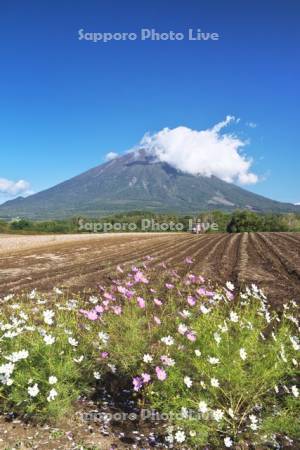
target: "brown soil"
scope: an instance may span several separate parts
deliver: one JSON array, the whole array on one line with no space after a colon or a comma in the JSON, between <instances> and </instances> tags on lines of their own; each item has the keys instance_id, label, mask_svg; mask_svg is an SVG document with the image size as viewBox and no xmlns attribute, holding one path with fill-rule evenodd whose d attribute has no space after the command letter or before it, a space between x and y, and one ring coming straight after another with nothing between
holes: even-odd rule
<instances>
[{"instance_id":1,"label":"brown soil","mask_svg":"<svg viewBox=\"0 0 300 450\"><path fill-rule=\"evenodd\" d=\"M191 256L194 261L191 269L221 283L231 280L238 285L254 282L264 289L272 301L278 304L286 301L291 298L297 299L300 295L300 233L272 233L214 234L200 235L163 233L141 234L128 234L75 236L60 236L0 237L0 295L36 288L46 292L52 290L55 286L69 288L73 293L86 289L95 290L97 284L105 279L116 268L117 264L133 264L143 260L146 255L154 256L153 266L165 260L169 266L176 268L182 273L190 269L184 262L185 256Z\"/></svg>"}]
</instances>

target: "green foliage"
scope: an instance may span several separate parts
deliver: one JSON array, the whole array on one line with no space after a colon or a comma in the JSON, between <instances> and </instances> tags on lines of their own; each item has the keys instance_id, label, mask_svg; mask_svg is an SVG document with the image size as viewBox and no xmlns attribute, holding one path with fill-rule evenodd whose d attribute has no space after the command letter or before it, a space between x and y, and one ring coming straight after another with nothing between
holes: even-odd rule
<instances>
[{"instance_id":1,"label":"green foliage","mask_svg":"<svg viewBox=\"0 0 300 450\"><path fill-rule=\"evenodd\" d=\"M224 288L219 287L190 272L182 278L174 271L161 267L160 271L149 269L146 260L139 269L135 267L127 274L119 266L120 277L115 279L110 286L99 286L100 296L79 296L70 300L57 288L48 299L34 292L20 298L9 295L1 299L0 322L0 407L2 411L10 410L39 419L54 419L72 412L74 402L79 395L93 395L99 383L111 390L120 386L132 387L133 398L137 398L140 406L166 415L163 424L168 426L166 440L181 449L183 443L189 449L209 445L216 449L224 448L224 438L243 448L248 443L260 445L273 440L276 435L297 439L300 435L299 416L300 409L298 384L300 343L299 338L298 305L294 302L287 303L280 314L273 312L263 293L254 285L235 295L235 287L229 281Z\"/></svg>"},{"instance_id":2,"label":"green foliage","mask_svg":"<svg viewBox=\"0 0 300 450\"><path fill-rule=\"evenodd\" d=\"M260 215L250 211L235 211L227 227L227 231L231 233L238 232L256 232L271 231L275 232L284 231L289 231L287 226L282 219L282 216L272 214Z\"/></svg>"},{"instance_id":3,"label":"green foliage","mask_svg":"<svg viewBox=\"0 0 300 450\"><path fill-rule=\"evenodd\" d=\"M184 232L190 231L189 226L191 220L194 223L198 219L201 223L208 224L217 224L217 230L213 230L209 229L208 232L223 232L266 231L276 232L283 231L300 231L300 216L296 214L260 214L249 211L236 211L232 213L218 211L200 212L196 215L160 214L153 213L148 211L134 211L105 216L100 218L93 218L75 217L71 219L61 220L37 221L30 221L26 219L20 219L10 222L0 221L0 233L24 233L32 234L63 233L61 234L98 231L93 229L82 229L79 220L83 220L83 223L112 224L136 224L136 231L142 231L142 220L149 220L156 224L169 223L182 223ZM131 231L126 226L122 231Z\"/></svg>"},{"instance_id":4,"label":"green foliage","mask_svg":"<svg viewBox=\"0 0 300 450\"><path fill-rule=\"evenodd\" d=\"M174 426L193 436L189 443L196 445L204 445L208 441L214 445L220 445L222 436L231 438L236 443L240 444L250 438L252 443L264 442L266 432L270 437L274 433L285 433L296 438L300 432L300 425L297 418L299 413L300 404L299 399L285 395L283 399L275 394L275 389L296 380L299 371L292 361L296 361L297 351L293 349L290 339L293 327L285 319L277 328L275 315L271 317L260 300L252 297L232 308L231 305L222 303L209 314L190 319L188 325L195 331L197 339L189 346L183 336L177 338L175 347L170 347L169 356L177 362L168 372L168 379L163 383L157 381L147 390L152 405L157 409L169 415L175 415ZM186 376L190 377L192 384L189 388L184 382ZM236 314L234 322L230 318L232 312ZM217 380L218 386L212 386L212 380ZM220 419L216 420L216 411L220 412ZM272 323L275 327L270 336L270 330ZM186 419L183 410L189 414Z\"/></svg>"}]
</instances>

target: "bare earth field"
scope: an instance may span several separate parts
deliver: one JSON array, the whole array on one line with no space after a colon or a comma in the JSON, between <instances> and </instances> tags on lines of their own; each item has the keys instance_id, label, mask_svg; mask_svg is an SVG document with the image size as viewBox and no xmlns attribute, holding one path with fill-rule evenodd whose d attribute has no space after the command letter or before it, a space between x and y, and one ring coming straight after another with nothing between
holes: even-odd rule
<instances>
[{"instance_id":1,"label":"bare earth field","mask_svg":"<svg viewBox=\"0 0 300 450\"><path fill-rule=\"evenodd\" d=\"M113 234L30 236L0 235L0 295L36 288L46 292L61 286L76 292L85 289L97 290L97 284L109 276L118 264L132 264L142 260L148 255L154 257L152 265L164 261L181 272L192 270L221 283L230 280L240 286L252 282L256 283L265 290L275 304L281 303L291 298L300 299L300 233L269 233L211 234L201 235L166 233L132 233L130 234ZM186 255L193 258L194 264L188 267L184 262Z\"/></svg>"}]
</instances>

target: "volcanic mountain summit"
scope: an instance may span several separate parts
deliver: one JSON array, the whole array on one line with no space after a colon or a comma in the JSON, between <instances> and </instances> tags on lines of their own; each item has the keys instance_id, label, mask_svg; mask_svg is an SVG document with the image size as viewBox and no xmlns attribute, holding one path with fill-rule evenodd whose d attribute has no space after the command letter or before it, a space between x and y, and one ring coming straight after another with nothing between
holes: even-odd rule
<instances>
[{"instance_id":1,"label":"volcanic mountain summit","mask_svg":"<svg viewBox=\"0 0 300 450\"><path fill-rule=\"evenodd\" d=\"M199 175L195 176L178 170L166 163L158 161L143 150L127 153L48 189L24 198L20 197L0 205L0 218L24 217L35 219L57 219L81 215L92 217L102 216L113 213L137 210L159 212L194 213L216 209L229 211L240 208L260 212L299 212L300 208L288 203L281 203L250 192L235 185L224 181L214 176L208 177Z\"/></svg>"}]
</instances>

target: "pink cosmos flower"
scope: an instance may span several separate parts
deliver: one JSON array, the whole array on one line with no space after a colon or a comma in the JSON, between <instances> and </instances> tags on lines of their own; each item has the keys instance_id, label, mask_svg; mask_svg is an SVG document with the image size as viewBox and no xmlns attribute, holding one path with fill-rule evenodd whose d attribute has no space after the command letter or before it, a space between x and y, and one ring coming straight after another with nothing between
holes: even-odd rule
<instances>
[{"instance_id":1,"label":"pink cosmos flower","mask_svg":"<svg viewBox=\"0 0 300 450\"><path fill-rule=\"evenodd\" d=\"M193 274L188 274L187 277L190 281L195 282L196 280L196 276Z\"/></svg>"},{"instance_id":2,"label":"pink cosmos flower","mask_svg":"<svg viewBox=\"0 0 300 450\"><path fill-rule=\"evenodd\" d=\"M196 291L200 296L213 297L215 294L215 292L211 291L209 291L205 288L200 288Z\"/></svg>"},{"instance_id":3,"label":"pink cosmos flower","mask_svg":"<svg viewBox=\"0 0 300 450\"><path fill-rule=\"evenodd\" d=\"M154 320L157 325L160 325L161 324L161 320L156 316L154 316Z\"/></svg>"},{"instance_id":4,"label":"pink cosmos flower","mask_svg":"<svg viewBox=\"0 0 300 450\"><path fill-rule=\"evenodd\" d=\"M104 359L108 358L109 355L108 352L101 352L100 355L102 359Z\"/></svg>"},{"instance_id":5,"label":"pink cosmos flower","mask_svg":"<svg viewBox=\"0 0 300 450\"><path fill-rule=\"evenodd\" d=\"M145 384L150 382L151 378L151 376L147 373L142 373L141 375L143 382L144 384L145 382Z\"/></svg>"},{"instance_id":6,"label":"pink cosmos flower","mask_svg":"<svg viewBox=\"0 0 300 450\"><path fill-rule=\"evenodd\" d=\"M100 314L104 312L104 310L103 306L99 305L96 305L96 307L94 309L96 312Z\"/></svg>"},{"instance_id":7,"label":"pink cosmos flower","mask_svg":"<svg viewBox=\"0 0 300 450\"><path fill-rule=\"evenodd\" d=\"M162 363L166 365L167 366L173 366L174 364L174 360L166 355L162 355L160 359L161 359Z\"/></svg>"},{"instance_id":8,"label":"pink cosmos flower","mask_svg":"<svg viewBox=\"0 0 300 450\"><path fill-rule=\"evenodd\" d=\"M192 264L193 262L192 258L190 257L186 257L185 259L185 263L188 264Z\"/></svg>"},{"instance_id":9,"label":"pink cosmos flower","mask_svg":"<svg viewBox=\"0 0 300 450\"><path fill-rule=\"evenodd\" d=\"M162 301L156 298L154 298L154 303L159 306L163 305L162 304Z\"/></svg>"},{"instance_id":10,"label":"pink cosmos flower","mask_svg":"<svg viewBox=\"0 0 300 450\"><path fill-rule=\"evenodd\" d=\"M142 388L143 384L143 381L141 377L134 377L132 381L133 383L133 387L134 391L138 391Z\"/></svg>"},{"instance_id":11,"label":"pink cosmos flower","mask_svg":"<svg viewBox=\"0 0 300 450\"><path fill-rule=\"evenodd\" d=\"M94 321L98 319L98 315L96 311L94 310L92 310L88 312L86 316L89 320Z\"/></svg>"},{"instance_id":12,"label":"pink cosmos flower","mask_svg":"<svg viewBox=\"0 0 300 450\"><path fill-rule=\"evenodd\" d=\"M139 282L146 284L149 282L147 278L144 276L143 272L139 271L138 270L135 274L134 278L136 283L140 283Z\"/></svg>"},{"instance_id":13,"label":"pink cosmos flower","mask_svg":"<svg viewBox=\"0 0 300 450\"><path fill-rule=\"evenodd\" d=\"M190 306L194 306L196 303L195 298L189 295L187 298L187 302Z\"/></svg>"},{"instance_id":14,"label":"pink cosmos flower","mask_svg":"<svg viewBox=\"0 0 300 450\"><path fill-rule=\"evenodd\" d=\"M188 332L186 335L187 339L193 342L196 340L196 335L192 332Z\"/></svg>"},{"instance_id":15,"label":"pink cosmos flower","mask_svg":"<svg viewBox=\"0 0 300 450\"><path fill-rule=\"evenodd\" d=\"M121 315L122 311L122 310L121 306L114 306L112 309L115 314L117 315Z\"/></svg>"},{"instance_id":16,"label":"pink cosmos flower","mask_svg":"<svg viewBox=\"0 0 300 450\"><path fill-rule=\"evenodd\" d=\"M234 297L234 294L228 290L227 289L225 290L227 299L231 301Z\"/></svg>"},{"instance_id":17,"label":"pink cosmos flower","mask_svg":"<svg viewBox=\"0 0 300 450\"><path fill-rule=\"evenodd\" d=\"M163 381L167 378L167 375L164 369L158 366L155 369L158 380Z\"/></svg>"},{"instance_id":18,"label":"pink cosmos flower","mask_svg":"<svg viewBox=\"0 0 300 450\"><path fill-rule=\"evenodd\" d=\"M171 289L174 288L174 285L170 283L166 283L165 286L167 289Z\"/></svg>"},{"instance_id":19,"label":"pink cosmos flower","mask_svg":"<svg viewBox=\"0 0 300 450\"><path fill-rule=\"evenodd\" d=\"M141 297L137 297L137 302L140 308L145 308L145 300Z\"/></svg>"}]
</instances>

